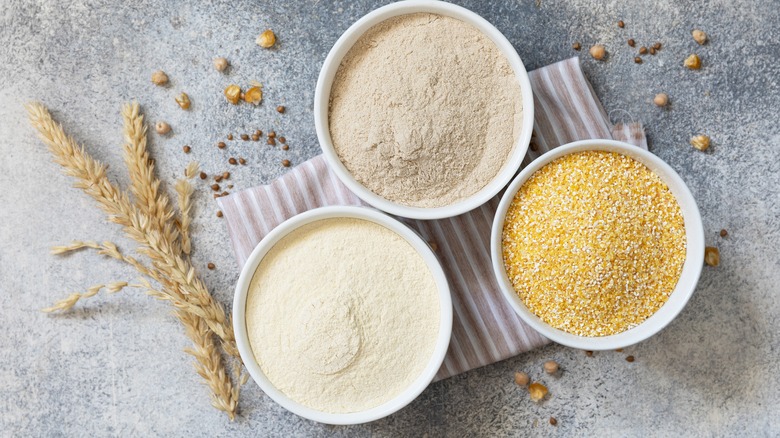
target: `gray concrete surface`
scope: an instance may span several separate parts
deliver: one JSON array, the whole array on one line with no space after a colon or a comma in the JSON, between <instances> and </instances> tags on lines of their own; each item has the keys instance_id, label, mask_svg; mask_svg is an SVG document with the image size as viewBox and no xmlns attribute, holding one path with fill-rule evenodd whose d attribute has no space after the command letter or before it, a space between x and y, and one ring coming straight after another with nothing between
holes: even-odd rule
<instances>
[{"instance_id":1,"label":"gray concrete surface","mask_svg":"<svg viewBox=\"0 0 780 438\"><path fill-rule=\"evenodd\" d=\"M170 182L193 157L209 172L225 169L224 154L213 146L224 134L273 129L289 138L290 153L240 143L232 149L249 160L246 166L233 169L235 189L271 181L285 170L277 163L286 156L296 164L318 153L311 108L318 70L330 46L353 21L379 5L381 1L224 1L208 2L0 0L0 436L329 436L780 436L780 347L778 315L780 311L780 132L777 110L780 105L780 20L777 3L736 0L634 2L570 0L462 1L504 31L530 70L576 54L569 46L575 41L606 44L610 60L597 64L581 51L584 69L613 119L634 119L645 123L653 151L673 166L689 185L701 208L708 244L720 247L722 266L705 268L697 291L678 319L659 335L626 351L601 353L591 357L564 347L552 346L431 385L412 405L386 419L362 426L330 427L309 422L282 410L250 382L242 393L240 418L232 423L209 405L207 392L192 369L185 336L165 305L131 292L95 300L66 315L48 316L37 311L57 298L99 282L136 278L131 270L87 252L61 258L48 255L49 246L76 239L108 239L133 248L82 193L71 188L25 121L22 103L36 99L46 103L58 118L96 157L110 164L110 177L126 184L120 152L120 104L138 98L150 121L167 120L176 132L171 138L152 137L152 149L162 177ZM195 262L201 266L212 260L218 269L203 272L206 283L226 306L239 273L209 190L198 187L194 228ZM542 362L557 359L563 370L559 378L545 378L552 395L548 402L535 406L511 379L515 369L540 375ZM245 84L252 80L263 82L267 98L259 108L226 106L220 92L230 82ZM641 43L663 42L662 52L637 66L625 40L631 36ZM278 31L279 47L268 52L255 46L255 36L267 26ZM700 132L712 135L713 146L707 154L691 150L687 138ZM158 68L170 73L171 88L152 87L148 76ZM703 56L702 71L685 71L680 63L692 51ZM183 113L172 99L181 89L191 94L193 110ZM227 56L234 66L225 76L210 67L214 56ZM710 43L700 48L688 34L696 26L710 33ZM669 110L655 109L650 100L660 90L671 95ZM277 103L289 108L283 116L273 111ZM180 152L183 144L193 145L190 157ZM721 227L730 231L726 240L716 236ZM559 419L556 428L547 424L550 415Z\"/></svg>"}]
</instances>

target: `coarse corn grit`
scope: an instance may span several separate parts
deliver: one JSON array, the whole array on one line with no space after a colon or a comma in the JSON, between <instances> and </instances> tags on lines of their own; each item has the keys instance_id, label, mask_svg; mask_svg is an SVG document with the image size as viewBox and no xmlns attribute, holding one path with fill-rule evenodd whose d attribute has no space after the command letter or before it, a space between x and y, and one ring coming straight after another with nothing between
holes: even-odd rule
<instances>
[{"instance_id":1,"label":"coarse corn grit","mask_svg":"<svg viewBox=\"0 0 780 438\"><path fill-rule=\"evenodd\" d=\"M587 151L567 155L552 161L533 174L521 187L509 207L503 230L503 252L505 268L515 290L530 310L551 326L576 335L592 337L613 335L635 327L658 310L667 300L679 279L686 254L686 240L683 217L678 203L666 184L642 163L618 153Z\"/></svg>"}]
</instances>

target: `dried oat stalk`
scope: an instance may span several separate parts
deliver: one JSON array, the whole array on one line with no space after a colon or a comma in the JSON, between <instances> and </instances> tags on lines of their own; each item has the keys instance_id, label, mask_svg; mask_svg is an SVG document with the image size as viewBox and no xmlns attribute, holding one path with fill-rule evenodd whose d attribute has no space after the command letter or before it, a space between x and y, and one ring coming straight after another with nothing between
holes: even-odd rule
<instances>
[{"instance_id":1,"label":"dried oat stalk","mask_svg":"<svg viewBox=\"0 0 780 438\"><path fill-rule=\"evenodd\" d=\"M148 264L124 254L111 242L76 241L71 244L52 248L52 254L62 254L82 249L92 249L103 255L119 260L135 268L142 277L137 284L118 282L93 286L83 293L75 293L43 310L50 312L69 310L80 300L95 296L102 290L112 293L131 287L144 290L153 297L169 302L177 309L176 314L194 346L186 351L196 358L196 369L212 392L212 404L234 420L238 405L239 387L245 381L233 333L232 324L222 305L216 302L198 276L189 259L191 247L189 233L192 187L189 181L197 172L197 164L191 163L185 170L185 178L176 183L178 218L169 199L160 189L160 182L154 174L154 166L147 149L146 128L137 103L125 105L122 112L124 124L124 159L130 174L131 183L129 193L118 188L106 177L106 166L93 158L53 120L48 110L40 102L27 105L30 121L64 173L76 179L74 185L95 200L111 221L122 226L128 237L138 243L137 252L148 258ZM223 353L232 358L236 371L229 375Z\"/></svg>"}]
</instances>

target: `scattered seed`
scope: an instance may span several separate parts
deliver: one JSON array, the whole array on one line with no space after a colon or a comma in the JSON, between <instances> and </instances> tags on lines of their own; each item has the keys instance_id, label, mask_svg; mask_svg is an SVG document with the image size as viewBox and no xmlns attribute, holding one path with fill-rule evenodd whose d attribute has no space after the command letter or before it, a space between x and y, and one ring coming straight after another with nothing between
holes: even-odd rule
<instances>
[{"instance_id":1,"label":"scattered seed","mask_svg":"<svg viewBox=\"0 0 780 438\"><path fill-rule=\"evenodd\" d=\"M290 160L286 159L282 160L282 166L286 167L290 167L291 163Z\"/></svg>"},{"instance_id":2,"label":"scattered seed","mask_svg":"<svg viewBox=\"0 0 780 438\"><path fill-rule=\"evenodd\" d=\"M184 147L182 148L185 153L190 153L191 149L192 148L188 145L184 145L186 146L182 146Z\"/></svg>"},{"instance_id":3,"label":"scattered seed","mask_svg":"<svg viewBox=\"0 0 780 438\"><path fill-rule=\"evenodd\" d=\"M653 44L652 48L654 48L656 50L661 50L662 46L663 45L659 42L657 42Z\"/></svg>"},{"instance_id":4,"label":"scattered seed","mask_svg":"<svg viewBox=\"0 0 780 438\"><path fill-rule=\"evenodd\" d=\"M698 44L703 45L707 42L708 38L707 34L703 31L698 29L696 29L692 31L692 36L693 38Z\"/></svg>"},{"instance_id":5,"label":"scattered seed","mask_svg":"<svg viewBox=\"0 0 780 438\"><path fill-rule=\"evenodd\" d=\"M528 374L524 372L516 372L515 371L514 380L517 385L525 387L529 384L530 379Z\"/></svg>"},{"instance_id":6,"label":"scattered seed","mask_svg":"<svg viewBox=\"0 0 780 438\"><path fill-rule=\"evenodd\" d=\"M223 177L219 175L218 175L214 177L215 182L221 182L223 179Z\"/></svg>"},{"instance_id":7,"label":"scattered seed","mask_svg":"<svg viewBox=\"0 0 780 438\"><path fill-rule=\"evenodd\" d=\"M659 107L663 107L667 105L669 100L668 95L665 93L660 93L656 94L653 100L654 104Z\"/></svg>"},{"instance_id":8,"label":"scattered seed","mask_svg":"<svg viewBox=\"0 0 780 438\"><path fill-rule=\"evenodd\" d=\"M705 256L704 260L706 264L710 266L717 267L720 261L719 252L718 248L714 247L705 247Z\"/></svg>"},{"instance_id":9,"label":"scattered seed","mask_svg":"<svg viewBox=\"0 0 780 438\"><path fill-rule=\"evenodd\" d=\"M258 135L256 136L261 137L263 133L262 132L262 131L258 129L258 130L255 131L255 135Z\"/></svg>"},{"instance_id":10,"label":"scattered seed","mask_svg":"<svg viewBox=\"0 0 780 438\"><path fill-rule=\"evenodd\" d=\"M691 138L690 143L693 147L701 151L704 151L708 149L710 145L710 138L706 135L698 135Z\"/></svg>"},{"instance_id":11,"label":"scattered seed","mask_svg":"<svg viewBox=\"0 0 780 438\"><path fill-rule=\"evenodd\" d=\"M572 48L576 51L580 51L581 49L581 44L579 42L575 42L572 44Z\"/></svg>"},{"instance_id":12,"label":"scattered seed","mask_svg":"<svg viewBox=\"0 0 780 438\"><path fill-rule=\"evenodd\" d=\"M191 102L188 95L186 93L182 92L179 96L175 98L175 100L180 107L185 110L189 109L191 105Z\"/></svg>"},{"instance_id":13,"label":"scattered seed","mask_svg":"<svg viewBox=\"0 0 780 438\"><path fill-rule=\"evenodd\" d=\"M209 176L206 173L201 171L199 175L200 177L200 179L204 180Z\"/></svg>"},{"instance_id":14,"label":"scattered seed","mask_svg":"<svg viewBox=\"0 0 780 438\"><path fill-rule=\"evenodd\" d=\"M434 241L428 241L428 243L431 248L434 252L438 251L438 246L436 242Z\"/></svg>"},{"instance_id":15,"label":"scattered seed","mask_svg":"<svg viewBox=\"0 0 780 438\"><path fill-rule=\"evenodd\" d=\"M224 149L226 147L226 143L221 141L219 142L218 142L217 146L219 147L217 148Z\"/></svg>"},{"instance_id":16,"label":"scattered seed","mask_svg":"<svg viewBox=\"0 0 780 438\"><path fill-rule=\"evenodd\" d=\"M728 234L727 230L723 229L721 229L719 234L720 236L720 237L724 238L728 236Z\"/></svg>"},{"instance_id":17,"label":"scattered seed","mask_svg":"<svg viewBox=\"0 0 780 438\"><path fill-rule=\"evenodd\" d=\"M235 105L239 103L240 98L241 94L241 90L239 86L234 84L231 84L225 88L224 93L225 97L230 103Z\"/></svg>"},{"instance_id":18,"label":"scattered seed","mask_svg":"<svg viewBox=\"0 0 780 438\"><path fill-rule=\"evenodd\" d=\"M245 165L246 164L246 160L243 158L239 158L238 161L241 165Z\"/></svg>"},{"instance_id":19,"label":"scattered seed","mask_svg":"<svg viewBox=\"0 0 780 438\"><path fill-rule=\"evenodd\" d=\"M233 140L233 136L232 133L230 134L228 134L227 137L228 140Z\"/></svg>"},{"instance_id":20,"label":"scattered seed","mask_svg":"<svg viewBox=\"0 0 780 438\"><path fill-rule=\"evenodd\" d=\"M261 87L257 86L253 86L247 90L244 94L243 98L245 102L257 105L262 101L262 91Z\"/></svg>"},{"instance_id":21,"label":"scattered seed","mask_svg":"<svg viewBox=\"0 0 780 438\"><path fill-rule=\"evenodd\" d=\"M230 157L228 161L230 165L235 165L237 164L237 160L235 159L236 158Z\"/></svg>"},{"instance_id":22,"label":"scattered seed","mask_svg":"<svg viewBox=\"0 0 780 438\"><path fill-rule=\"evenodd\" d=\"M275 131L271 131L268 133L268 137L271 138L275 138L276 136L276 135Z\"/></svg>"},{"instance_id":23,"label":"scattered seed","mask_svg":"<svg viewBox=\"0 0 780 438\"><path fill-rule=\"evenodd\" d=\"M279 142L283 144L286 143L286 138L283 136L282 136L278 138Z\"/></svg>"},{"instance_id":24,"label":"scattered seed","mask_svg":"<svg viewBox=\"0 0 780 438\"><path fill-rule=\"evenodd\" d=\"M219 209L216 213L216 216L220 218L223 217L223 212L220 210Z\"/></svg>"},{"instance_id":25,"label":"scattered seed","mask_svg":"<svg viewBox=\"0 0 780 438\"><path fill-rule=\"evenodd\" d=\"M226 191L223 191L219 196L221 197L229 195L230 194Z\"/></svg>"},{"instance_id":26,"label":"scattered seed","mask_svg":"<svg viewBox=\"0 0 780 438\"><path fill-rule=\"evenodd\" d=\"M232 184L228 184L230 185L227 185L228 190L229 189L233 189L234 185Z\"/></svg>"},{"instance_id":27,"label":"scattered seed","mask_svg":"<svg viewBox=\"0 0 780 438\"><path fill-rule=\"evenodd\" d=\"M635 47L635 40L633 39L628 39L627 44L631 47Z\"/></svg>"},{"instance_id":28,"label":"scattered seed","mask_svg":"<svg viewBox=\"0 0 780 438\"><path fill-rule=\"evenodd\" d=\"M590 48L589 52L592 57L597 60L602 60L604 59L606 55L606 51L604 46L602 45L595 45Z\"/></svg>"},{"instance_id":29,"label":"scattered seed","mask_svg":"<svg viewBox=\"0 0 780 438\"><path fill-rule=\"evenodd\" d=\"M211 263L211 262L207 264L208 269L211 270L215 269L215 267L214 263Z\"/></svg>"},{"instance_id":30,"label":"scattered seed","mask_svg":"<svg viewBox=\"0 0 780 438\"><path fill-rule=\"evenodd\" d=\"M634 362L635 359L634 356L630 355L625 358L626 361L632 363L630 362Z\"/></svg>"},{"instance_id":31,"label":"scattered seed","mask_svg":"<svg viewBox=\"0 0 780 438\"><path fill-rule=\"evenodd\" d=\"M285 107L280 105L281 106L277 106L276 111L279 113L284 113L285 111Z\"/></svg>"},{"instance_id":32,"label":"scattered seed","mask_svg":"<svg viewBox=\"0 0 780 438\"><path fill-rule=\"evenodd\" d=\"M289 148L290 147L286 144L285 144L280 148L283 150L288 150Z\"/></svg>"},{"instance_id":33,"label":"scattered seed","mask_svg":"<svg viewBox=\"0 0 780 438\"><path fill-rule=\"evenodd\" d=\"M641 46L639 49L639 54L642 55L647 54L648 50L645 46Z\"/></svg>"},{"instance_id":34,"label":"scattered seed","mask_svg":"<svg viewBox=\"0 0 780 438\"><path fill-rule=\"evenodd\" d=\"M701 60L699 56L695 54L691 54L690 56L686 58L684 62L684 66L688 68L693 70L697 70L701 68Z\"/></svg>"},{"instance_id":35,"label":"scattered seed","mask_svg":"<svg viewBox=\"0 0 780 438\"><path fill-rule=\"evenodd\" d=\"M531 400L535 402L539 402L544 399L544 398L548 393L547 387L542 384L538 382L533 382L529 387L529 393Z\"/></svg>"},{"instance_id":36,"label":"scattered seed","mask_svg":"<svg viewBox=\"0 0 780 438\"><path fill-rule=\"evenodd\" d=\"M649 53L652 55L655 55L656 53L656 49L652 47L649 49Z\"/></svg>"},{"instance_id":37,"label":"scattered seed","mask_svg":"<svg viewBox=\"0 0 780 438\"><path fill-rule=\"evenodd\" d=\"M226 171L225 173L224 171L222 175L221 175L223 179L229 179L231 174L229 174L231 173Z\"/></svg>"},{"instance_id":38,"label":"scattered seed","mask_svg":"<svg viewBox=\"0 0 780 438\"><path fill-rule=\"evenodd\" d=\"M619 349L614 350L617 352L623 352L624 350L623 348L619 348Z\"/></svg>"},{"instance_id":39,"label":"scattered seed","mask_svg":"<svg viewBox=\"0 0 780 438\"><path fill-rule=\"evenodd\" d=\"M642 59L639 57L635 57L634 60L635 63L640 64L642 63Z\"/></svg>"},{"instance_id":40,"label":"scattered seed","mask_svg":"<svg viewBox=\"0 0 780 438\"><path fill-rule=\"evenodd\" d=\"M240 137L243 141L248 141L250 137L249 136L248 134L241 134Z\"/></svg>"},{"instance_id":41,"label":"scattered seed","mask_svg":"<svg viewBox=\"0 0 780 438\"><path fill-rule=\"evenodd\" d=\"M160 121L155 124L155 129L158 134L163 135L168 134L171 130L171 128L169 124L163 121Z\"/></svg>"},{"instance_id":42,"label":"scattered seed","mask_svg":"<svg viewBox=\"0 0 780 438\"><path fill-rule=\"evenodd\" d=\"M529 146L530 150L535 152L538 151L538 145L534 142L530 142Z\"/></svg>"},{"instance_id":43,"label":"scattered seed","mask_svg":"<svg viewBox=\"0 0 780 438\"><path fill-rule=\"evenodd\" d=\"M215 191L215 192L220 190L220 188L219 184L212 184L211 187L212 190Z\"/></svg>"},{"instance_id":44,"label":"scattered seed","mask_svg":"<svg viewBox=\"0 0 780 438\"><path fill-rule=\"evenodd\" d=\"M253 134L251 137L252 141L256 141L255 142L259 141L260 137L256 134Z\"/></svg>"},{"instance_id":45,"label":"scattered seed","mask_svg":"<svg viewBox=\"0 0 780 438\"><path fill-rule=\"evenodd\" d=\"M556 362L551 360L544 363L543 368L545 372L549 374L553 374L557 372L559 368L559 366Z\"/></svg>"},{"instance_id":46,"label":"scattered seed","mask_svg":"<svg viewBox=\"0 0 780 438\"><path fill-rule=\"evenodd\" d=\"M160 70L158 70L152 74L151 79L152 83L156 85L161 86L166 85L169 81L169 79L166 73Z\"/></svg>"},{"instance_id":47,"label":"scattered seed","mask_svg":"<svg viewBox=\"0 0 780 438\"><path fill-rule=\"evenodd\" d=\"M222 57L218 57L213 60L213 64L216 70L222 72L222 71L226 70L229 64L226 58Z\"/></svg>"},{"instance_id":48,"label":"scattered seed","mask_svg":"<svg viewBox=\"0 0 780 438\"><path fill-rule=\"evenodd\" d=\"M256 40L256 44L264 48L271 48L275 44L276 40L275 34L272 30L268 29L263 32L258 36Z\"/></svg>"},{"instance_id":49,"label":"scattered seed","mask_svg":"<svg viewBox=\"0 0 780 438\"><path fill-rule=\"evenodd\" d=\"M550 417L549 422L552 426L556 426L557 424L558 423L556 418L554 417Z\"/></svg>"},{"instance_id":50,"label":"scattered seed","mask_svg":"<svg viewBox=\"0 0 780 438\"><path fill-rule=\"evenodd\" d=\"M624 28L625 25L623 21L621 20L617 22L618 27L620 28Z\"/></svg>"},{"instance_id":51,"label":"scattered seed","mask_svg":"<svg viewBox=\"0 0 780 438\"><path fill-rule=\"evenodd\" d=\"M267 144L270 145L274 146L276 145L276 141L275 138L269 136L269 138L267 140Z\"/></svg>"},{"instance_id":52,"label":"scattered seed","mask_svg":"<svg viewBox=\"0 0 780 438\"><path fill-rule=\"evenodd\" d=\"M593 356L594 352L592 351L585 351L586 356L591 357Z\"/></svg>"}]
</instances>

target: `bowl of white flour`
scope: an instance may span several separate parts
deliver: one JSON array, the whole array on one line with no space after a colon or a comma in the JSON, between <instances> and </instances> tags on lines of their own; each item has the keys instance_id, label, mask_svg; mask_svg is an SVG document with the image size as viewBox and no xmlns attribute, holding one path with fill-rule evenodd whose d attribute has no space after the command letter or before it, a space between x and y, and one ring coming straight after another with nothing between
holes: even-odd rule
<instances>
[{"instance_id":1,"label":"bowl of white flour","mask_svg":"<svg viewBox=\"0 0 780 438\"><path fill-rule=\"evenodd\" d=\"M319 143L329 164L341 181L362 200L379 209L398 216L419 219L435 219L458 215L482 205L499 192L517 172L526 153L533 129L533 97L527 72L519 56L507 39L489 22L465 8L439 1L408 0L396 3L375 10L354 23L337 41L325 60L319 76L314 98L315 122Z\"/></svg>"},{"instance_id":2,"label":"bowl of white flour","mask_svg":"<svg viewBox=\"0 0 780 438\"><path fill-rule=\"evenodd\" d=\"M239 352L250 375L266 394L286 409L305 418L328 424L355 424L368 422L387 416L409 404L429 385L441 366L450 341L452 326L452 306L448 284L438 260L426 242L402 223L376 210L359 207L324 207L302 213L277 226L258 244L242 270L236 289L233 310L234 331Z\"/></svg>"}]
</instances>

